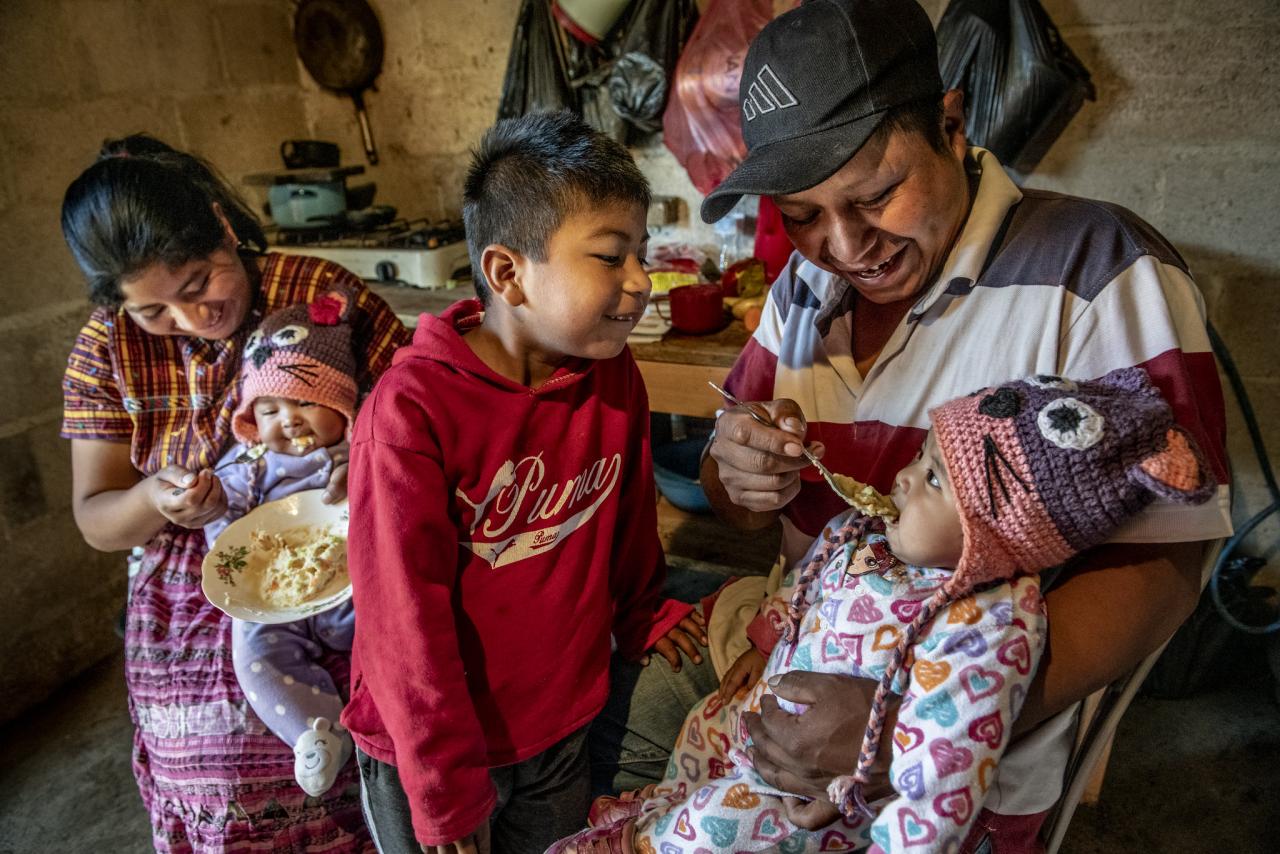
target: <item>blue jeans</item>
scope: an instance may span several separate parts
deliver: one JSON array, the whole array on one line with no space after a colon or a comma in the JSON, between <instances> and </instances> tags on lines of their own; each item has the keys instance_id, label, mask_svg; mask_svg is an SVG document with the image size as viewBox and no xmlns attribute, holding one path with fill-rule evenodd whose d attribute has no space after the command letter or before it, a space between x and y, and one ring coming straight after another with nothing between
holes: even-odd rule
<instances>
[{"instance_id":1,"label":"blue jeans","mask_svg":"<svg viewBox=\"0 0 1280 854\"><path fill-rule=\"evenodd\" d=\"M593 795L612 794L661 781L677 736L689 710L701 699L719 687L708 652L703 651L701 664L696 664L682 654L681 671L673 672L665 658L653 654L648 666L626 661L615 655L612 661L610 695L603 710L591 726L588 737ZM672 569L664 591L668 597L693 603L714 592L726 579L714 573Z\"/></svg>"}]
</instances>

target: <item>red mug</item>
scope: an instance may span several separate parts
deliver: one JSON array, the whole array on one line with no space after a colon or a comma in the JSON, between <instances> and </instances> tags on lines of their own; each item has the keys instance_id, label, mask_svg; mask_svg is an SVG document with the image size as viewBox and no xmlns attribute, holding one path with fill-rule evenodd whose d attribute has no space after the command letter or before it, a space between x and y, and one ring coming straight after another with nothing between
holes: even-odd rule
<instances>
[{"instance_id":1,"label":"red mug","mask_svg":"<svg viewBox=\"0 0 1280 854\"><path fill-rule=\"evenodd\" d=\"M688 334L705 334L719 330L723 325L723 291L718 284L691 284L673 288L669 293L669 316L661 311L661 302L657 303L660 315L671 323L675 330Z\"/></svg>"}]
</instances>

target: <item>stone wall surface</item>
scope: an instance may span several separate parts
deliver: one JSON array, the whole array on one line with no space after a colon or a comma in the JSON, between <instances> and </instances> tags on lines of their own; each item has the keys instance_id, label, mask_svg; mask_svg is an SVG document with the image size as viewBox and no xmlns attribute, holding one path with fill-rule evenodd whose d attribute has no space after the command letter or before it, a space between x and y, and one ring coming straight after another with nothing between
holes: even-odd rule
<instances>
[{"instance_id":1,"label":"stone wall surface","mask_svg":"<svg viewBox=\"0 0 1280 854\"><path fill-rule=\"evenodd\" d=\"M71 519L67 443L58 439L60 375L69 344L87 312L80 278L58 234L58 208L65 185L90 161L101 139L142 129L209 157L258 204L262 194L238 183L249 172L277 168L279 141L303 136L337 141L348 163L363 162L350 99L320 89L295 59L287 0L8 0L0 5L0 339L0 601L0 690L11 698L0 718L11 716L119 645L110 628L124 596L123 556L97 554L82 543ZM1280 238L1275 225L1280 203L1280 69L1269 46L1280 22L1280 3L1260 0L1043 0L1065 37L1092 71L1100 96L1076 116L1029 184L1123 203L1151 221L1185 253L1204 290L1209 310L1240 366L1274 454L1280 408L1276 331L1280 316ZM494 117L519 0L371 0L385 31L387 60L367 103L382 161L362 179L378 182L378 199L411 216L457 216L467 150ZM656 138L636 148L637 157L659 193L681 197L681 221L655 238L713 244L715 236L697 217L700 198L679 165ZM1236 409L1229 401L1240 520L1265 505L1267 499ZM1280 522L1261 528L1254 550L1274 553ZM946 3L925 1L936 21Z\"/></svg>"}]
</instances>

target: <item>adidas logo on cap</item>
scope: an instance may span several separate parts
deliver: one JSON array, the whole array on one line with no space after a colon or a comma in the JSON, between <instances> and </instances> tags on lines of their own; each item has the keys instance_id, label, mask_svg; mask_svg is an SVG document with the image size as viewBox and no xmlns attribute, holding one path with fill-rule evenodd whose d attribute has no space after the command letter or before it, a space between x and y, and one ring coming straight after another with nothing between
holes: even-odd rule
<instances>
[{"instance_id":1,"label":"adidas logo on cap","mask_svg":"<svg viewBox=\"0 0 1280 854\"><path fill-rule=\"evenodd\" d=\"M792 93L779 79L767 63L761 67L754 80L747 89L747 96L741 105L745 121L750 122L760 115L796 106L799 102Z\"/></svg>"}]
</instances>

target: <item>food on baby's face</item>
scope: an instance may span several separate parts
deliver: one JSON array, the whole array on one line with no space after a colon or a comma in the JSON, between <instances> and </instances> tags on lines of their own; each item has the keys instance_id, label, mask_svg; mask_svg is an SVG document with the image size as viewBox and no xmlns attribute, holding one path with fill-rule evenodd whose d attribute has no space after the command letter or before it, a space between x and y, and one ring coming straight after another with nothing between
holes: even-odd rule
<instances>
[{"instance_id":1,"label":"food on baby's face","mask_svg":"<svg viewBox=\"0 0 1280 854\"><path fill-rule=\"evenodd\" d=\"M257 530L250 535L255 548L267 559L260 583L260 595L264 603L271 607L283 609L298 607L315 598L326 589L339 573L346 574L346 539L327 530L304 527L273 533Z\"/></svg>"},{"instance_id":2,"label":"food on baby's face","mask_svg":"<svg viewBox=\"0 0 1280 854\"><path fill-rule=\"evenodd\" d=\"M871 486L844 475L833 473L833 477L845 501L863 513L870 516L878 516L890 521L898 519L899 511L890 498L881 494Z\"/></svg>"},{"instance_id":3,"label":"food on baby's face","mask_svg":"<svg viewBox=\"0 0 1280 854\"><path fill-rule=\"evenodd\" d=\"M293 437L290 441L294 449L300 451L305 451L311 449L315 444L315 438L312 434L307 436Z\"/></svg>"}]
</instances>

